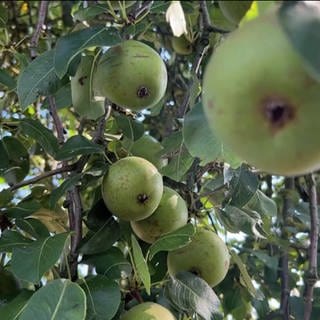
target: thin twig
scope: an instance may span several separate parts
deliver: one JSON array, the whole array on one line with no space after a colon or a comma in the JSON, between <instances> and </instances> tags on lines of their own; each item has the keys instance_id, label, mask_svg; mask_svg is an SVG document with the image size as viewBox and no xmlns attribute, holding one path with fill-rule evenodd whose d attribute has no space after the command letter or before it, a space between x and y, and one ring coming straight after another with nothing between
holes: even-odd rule
<instances>
[{"instance_id":1,"label":"thin twig","mask_svg":"<svg viewBox=\"0 0 320 320\"><path fill-rule=\"evenodd\" d=\"M69 172L75 169L76 165L77 164L71 164L73 165L69 165L59 168L49 171L43 173L33 178L31 178L27 180L22 181L14 185L9 188L9 191L14 191L22 187L29 185L34 184L46 178L62 173Z\"/></svg>"},{"instance_id":2,"label":"thin twig","mask_svg":"<svg viewBox=\"0 0 320 320\"><path fill-rule=\"evenodd\" d=\"M37 55L37 48L39 40L41 29L42 29L45 22L46 17L49 3L49 1L43 0L42 0L40 4L38 18L38 22L36 26L36 28L31 39L30 44L31 58L34 59Z\"/></svg>"},{"instance_id":3,"label":"thin twig","mask_svg":"<svg viewBox=\"0 0 320 320\"><path fill-rule=\"evenodd\" d=\"M290 320L289 305L290 288L289 283L289 259L287 250L282 250L281 255L280 261L281 267L281 294L280 307L282 315L284 320ZM294 178L285 178L285 188L287 192L284 193L283 202L283 208L282 212L283 220L282 233L282 237L285 241L289 237L286 229L291 213L290 213L293 205L291 197L289 191L294 189Z\"/></svg>"},{"instance_id":4,"label":"thin twig","mask_svg":"<svg viewBox=\"0 0 320 320\"><path fill-rule=\"evenodd\" d=\"M311 319L313 299L314 286L318 279L317 268L317 252L318 248L319 228L319 223L317 201L317 196L316 185L314 177L312 174L305 177L308 186L309 200L310 220L311 224L310 235L309 258L309 267L308 271L305 276L305 290L304 297L305 301L304 312L304 320L308 320Z\"/></svg>"}]
</instances>

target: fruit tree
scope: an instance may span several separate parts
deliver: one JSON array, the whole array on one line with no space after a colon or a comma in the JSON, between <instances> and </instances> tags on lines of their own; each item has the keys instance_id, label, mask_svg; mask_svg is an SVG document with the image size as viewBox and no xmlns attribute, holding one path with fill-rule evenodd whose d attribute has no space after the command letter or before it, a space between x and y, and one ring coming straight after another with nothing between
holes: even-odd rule
<instances>
[{"instance_id":1,"label":"fruit tree","mask_svg":"<svg viewBox=\"0 0 320 320\"><path fill-rule=\"evenodd\" d=\"M320 320L319 196L320 188L320 63L320 1L165 1L9 0L0 3L0 319L5 320L175 320Z\"/></svg>"}]
</instances>

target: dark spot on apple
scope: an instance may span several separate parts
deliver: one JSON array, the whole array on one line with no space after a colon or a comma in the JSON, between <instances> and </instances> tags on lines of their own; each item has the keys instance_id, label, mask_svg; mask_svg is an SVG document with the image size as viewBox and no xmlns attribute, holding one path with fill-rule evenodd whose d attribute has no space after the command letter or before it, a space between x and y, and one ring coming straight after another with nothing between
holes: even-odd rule
<instances>
[{"instance_id":1,"label":"dark spot on apple","mask_svg":"<svg viewBox=\"0 0 320 320\"><path fill-rule=\"evenodd\" d=\"M199 277L201 277L201 273L199 269L195 267L191 267L189 270L189 272Z\"/></svg>"},{"instance_id":2,"label":"dark spot on apple","mask_svg":"<svg viewBox=\"0 0 320 320\"><path fill-rule=\"evenodd\" d=\"M148 195L144 194L139 194L137 197L138 202L141 204L142 204L146 203L149 198Z\"/></svg>"},{"instance_id":3,"label":"dark spot on apple","mask_svg":"<svg viewBox=\"0 0 320 320\"><path fill-rule=\"evenodd\" d=\"M269 124L273 132L275 132L285 127L292 122L296 115L296 109L294 105L285 99L277 98L266 98L262 103L262 107L263 115Z\"/></svg>"},{"instance_id":4,"label":"dark spot on apple","mask_svg":"<svg viewBox=\"0 0 320 320\"><path fill-rule=\"evenodd\" d=\"M84 76L80 77L78 81L79 81L80 85L83 86L84 84L84 80L88 78L87 76Z\"/></svg>"},{"instance_id":5,"label":"dark spot on apple","mask_svg":"<svg viewBox=\"0 0 320 320\"><path fill-rule=\"evenodd\" d=\"M140 98L144 98L149 96L150 94L148 88L147 88L143 86L139 87L141 88L138 88L137 92L137 96Z\"/></svg>"}]
</instances>

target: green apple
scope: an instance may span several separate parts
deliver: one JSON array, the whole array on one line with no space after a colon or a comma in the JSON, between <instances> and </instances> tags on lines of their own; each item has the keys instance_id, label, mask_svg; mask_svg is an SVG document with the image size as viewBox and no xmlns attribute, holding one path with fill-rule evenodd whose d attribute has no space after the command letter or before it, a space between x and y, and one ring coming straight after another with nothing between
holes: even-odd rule
<instances>
[{"instance_id":1,"label":"green apple","mask_svg":"<svg viewBox=\"0 0 320 320\"><path fill-rule=\"evenodd\" d=\"M128 140L123 142L124 147L128 149L128 150L132 155L137 156L144 158L152 163L159 169L166 165L168 160L160 156L161 151L164 149L160 142L153 137L145 133L141 138L133 142Z\"/></svg>"},{"instance_id":2,"label":"green apple","mask_svg":"<svg viewBox=\"0 0 320 320\"><path fill-rule=\"evenodd\" d=\"M253 1L218 1L219 6L225 17L231 22L237 25L238 25L241 20L245 15L248 10L249 10L251 6Z\"/></svg>"},{"instance_id":3,"label":"green apple","mask_svg":"<svg viewBox=\"0 0 320 320\"><path fill-rule=\"evenodd\" d=\"M133 307L128 311L119 319L124 320L176 320L176 319L170 311L166 308L159 304L151 302L144 302Z\"/></svg>"},{"instance_id":4,"label":"green apple","mask_svg":"<svg viewBox=\"0 0 320 320\"><path fill-rule=\"evenodd\" d=\"M94 67L93 63L95 57L87 55L88 56L82 56L81 60L74 77L71 77L71 91L72 101L73 107L76 113L85 118L95 120L100 117L104 114L104 101L93 101L92 80L92 70Z\"/></svg>"},{"instance_id":5,"label":"green apple","mask_svg":"<svg viewBox=\"0 0 320 320\"><path fill-rule=\"evenodd\" d=\"M193 50L192 43L187 39L185 35L181 35L183 36L177 37L173 36L171 39L171 43L172 47L177 54L182 55L187 55L191 54Z\"/></svg>"},{"instance_id":6,"label":"green apple","mask_svg":"<svg viewBox=\"0 0 320 320\"><path fill-rule=\"evenodd\" d=\"M153 243L160 237L165 234L173 231L183 226L187 223L188 219L188 209L184 200L176 191L168 187L164 187L163 191L163 195L159 205L153 214L147 218L139 221L131 221L131 226L134 232L139 238L148 243Z\"/></svg>"},{"instance_id":7,"label":"green apple","mask_svg":"<svg viewBox=\"0 0 320 320\"><path fill-rule=\"evenodd\" d=\"M153 49L144 43L134 40L127 40L111 48L100 58L93 80L95 95L106 97L114 103L120 106L128 108L134 111L138 111L146 108L150 108L156 105L164 95L167 87L167 72L165 64L159 54Z\"/></svg>"},{"instance_id":8,"label":"green apple","mask_svg":"<svg viewBox=\"0 0 320 320\"><path fill-rule=\"evenodd\" d=\"M163 192L163 183L162 176L154 165L148 161L140 157L131 156L119 160L110 166L108 171L103 178L102 185L102 196L108 209L118 218L128 221L133 221L145 219L153 213L159 205Z\"/></svg>"},{"instance_id":9,"label":"green apple","mask_svg":"<svg viewBox=\"0 0 320 320\"><path fill-rule=\"evenodd\" d=\"M318 121L320 113L319 105L320 97L320 83L313 79L306 70L302 60L289 41L279 21L277 7L273 7L264 14L255 19L248 22L230 34L215 51L206 67L203 82L203 99L204 109L210 126L223 143L231 149L236 155L257 168L268 173L290 176L304 174L320 168L320 127Z\"/></svg>"},{"instance_id":10,"label":"green apple","mask_svg":"<svg viewBox=\"0 0 320 320\"><path fill-rule=\"evenodd\" d=\"M179 249L169 252L167 258L167 263L169 274L174 276L177 272L186 271L191 272L202 278L204 280L212 287L213 287L220 283L225 277L228 271L230 260L230 256L226 245L218 235L211 231L203 228L198 228L190 243Z\"/></svg>"}]
</instances>

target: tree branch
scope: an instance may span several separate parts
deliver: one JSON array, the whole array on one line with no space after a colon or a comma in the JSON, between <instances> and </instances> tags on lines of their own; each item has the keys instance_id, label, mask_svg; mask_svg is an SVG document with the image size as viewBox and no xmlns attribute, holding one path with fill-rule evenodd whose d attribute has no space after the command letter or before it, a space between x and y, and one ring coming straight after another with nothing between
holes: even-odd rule
<instances>
[{"instance_id":1,"label":"tree branch","mask_svg":"<svg viewBox=\"0 0 320 320\"><path fill-rule=\"evenodd\" d=\"M281 296L280 307L282 315L284 320L290 320L289 305L290 288L289 283L289 261L287 249L281 252L280 264L281 266ZM283 198L283 206L282 215L283 219L282 232L282 238L286 241L288 237L288 233L286 229L288 223L288 219L291 215L291 209L293 205L291 197L290 192L286 192L294 189L294 178L285 178L285 191Z\"/></svg>"},{"instance_id":2,"label":"tree branch","mask_svg":"<svg viewBox=\"0 0 320 320\"><path fill-rule=\"evenodd\" d=\"M35 30L31 39L30 44L31 58L34 59L37 55L37 51L36 49L38 45L40 34L42 28L45 22L46 17L49 3L49 1L43 0L42 0L40 4L38 18L38 22Z\"/></svg>"},{"instance_id":3,"label":"tree branch","mask_svg":"<svg viewBox=\"0 0 320 320\"><path fill-rule=\"evenodd\" d=\"M57 112L56 102L55 101L55 97L53 96L49 96L48 99L49 103L49 107L50 113L53 119L53 123L54 122L57 134L57 137L59 144L63 144L64 142L64 129L61 121Z\"/></svg>"},{"instance_id":4,"label":"tree branch","mask_svg":"<svg viewBox=\"0 0 320 320\"><path fill-rule=\"evenodd\" d=\"M73 165L69 165L59 168L49 171L43 173L33 178L31 178L27 180L22 181L16 184L9 188L10 191L14 191L20 188L28 185L37 183L37 182L54 175L62 173L69 172L74 170L76 166L76 164L71 164Z\"/></svg>"},{"instance_id":5,"label":"tree branch","mask_svg":"<svg viewBox=\"0 0 320 320\"><path fill-rule=\"evenodd\" d=\"M319 223L317 201L317 196L316 185L314 176L311 174L305 177L308 188L309 198L309 205L311 225L310 234L309 259L309 267L308 271L305 276L305 291L304 295L305 301L304 316L304 320L308 320L311 319L313 299L314 286L318 279L317 268L317 255L318 247L319 227Z\"/></svg>"}]
</instances>

